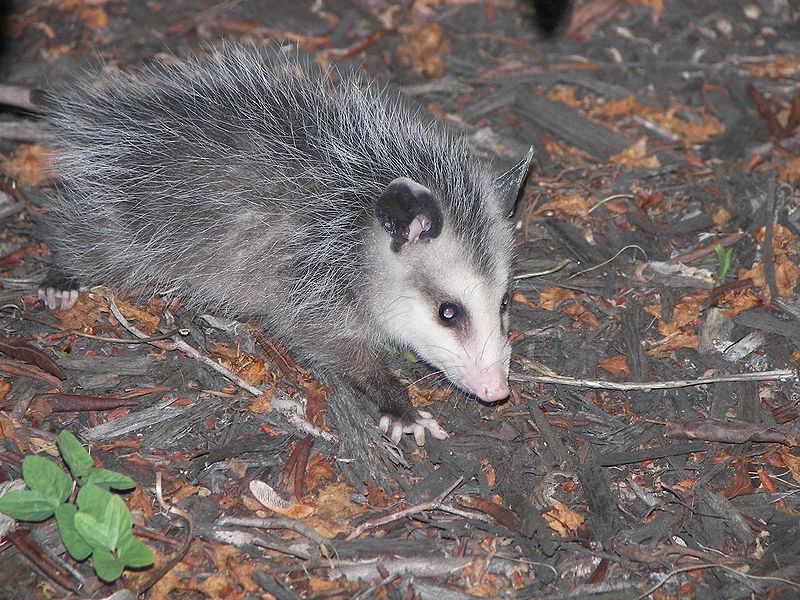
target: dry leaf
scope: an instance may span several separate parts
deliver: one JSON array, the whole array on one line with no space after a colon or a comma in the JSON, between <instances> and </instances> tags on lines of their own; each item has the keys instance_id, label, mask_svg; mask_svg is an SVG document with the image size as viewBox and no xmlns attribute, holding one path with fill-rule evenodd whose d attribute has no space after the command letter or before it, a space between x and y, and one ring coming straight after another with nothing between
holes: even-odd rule
<instances>
[{"instance_id":1,"label":"dry leaf","mask_svg":"<svg viewBox=\"0 0 800 600\"><path fill-rule=\"evenodd\" d=\"M540 137L540 142L545 154L557 160L570 165L583 165L594 162L592 155L569 144L558 138L551 135L547 132L543 132Z\"/></svg>"},{"instance_id":2,"label":"dry leaf","mask_svg":"<svg viewBox=\"0 0 800 600\"><path fill-rule=\"evenodd\" d=\"M356 490L343 482L328 485L320 491L315 506L315 515L304 520L304 524L309 526L322 535L332 538L341 533L350 532L350 520L356 515L364 513L366 508L354 503L351 499Z\"/></svg>"},{"instance_id":3,"label":"dry leaf","mask_svg":"<svg viewBox=\"0 0 800 600\"><path fill-rule=\"evenodd\" d=\"M574 302L577 298L577 294L574 292L565 288L555 287L550 287L540 292L539 297L540 307L549 311L555 311L559 303L569 300Z\"/></svg>"},{"instance_id":4,"label":"dry leaf","mask_svg":"<svg viewBox=\"0 0 800 600\"><path fill-rule=\"evenodd\" d=\"M314 491L320 485L321 481L326 480L331 482L335 481L336 477L334 463L334 459L323 457L320 453L315 453L307 464L305 474L305 485L307 492Z\"/></svg>"},{"instance_id":5,"label":"dry leaf","mask_svg":"<svg viewBox=\"0 0 800 600\"><path fill-rule=\"evenodd\" d=\"M11 158L4 161L2 167L3 171L24 186L37 187L52 178L53 174L52 167L52 152L43 146L31 144L18 145Z\"/></svg>"},{"instance_id":6,"label":"dry leaf","mask_svg":"<svg viewBox=\"0 0 800 600\"><path fill-rule=\"evenodd\" d=\"M407 389L413 405L417 408L426 409L431 406L441 402L447 398L452 394L452 390L448 387L430 388L422 388L412 383Z\"/></svg>"},{"instance_id":7,"label":"dry leaf","mask_svg":"<svg viewBox=\"0 0 800 600\"><path fill-rule=\"evenodd\" d=\"M724 305L728 308L723 312L724 317L732 318L741 313L759 306L763 303L761 298L749 290L737 290L724 295L720 300L719 304Z\"/></svg>"},{"instance_id":8,"label":"dry leaf","mask_svg":"<svg viewBox=\"0 0 800 600\"><path fill-rule=\"evenodd\" d=\"M800 458L791 453L789 447L782 446L779 451L785 467L788 468L792 476L796 483L800 484Z\"/></svg>"},{"instance_id":9,"label":"dry leaf","mask_svg":"<svg viewBox=\"0 0 800 600\"><path fill-rule=\"evenodd\" d=\"M598 367L607 371L617 378L621 376L626 376L629 374L629 370L627 358L625 355L616 355L618 356L603 360L598 363Z\"/></svg>"},{"instance_id":10,"label":"dry leaf","mask_svg":"<svg viewBox=\"0 0 800 600\"><path fill-rule=\"evenodd\" d=\"M647 136L642 136L630 146L614 156L610 157L609 161L618 164L634 168L656 169L662 167L657 156L648 156L647 145Z\"/></svg>"},{"instance_id":11,"label":"dry leaf","mask_svg":"<svg viewBox=\"0 0 800 600\"><path fill-rule=\"evenodd\" d=\"M449 52L450 47L449 43L444 37L443 29L435 22L424 25L409 24L403 25L398 29L404 38L404 42L398 45L396 52L402 64L410 66L415 73L424 75L432 79L440 78L444 72L445 66L443 55Z\"/></svg>"},{"instance_id":12,"label":"dry leaf","mask_svg":"<svg viewBox=\"0 0 800 600\"><path fill-rule=\"evenodd\" d=\"M104 8L100 6L95 7L89 6L83 6L80 10L80 15L84 22L87 29L91 30L104 29L108 27L108 16Z\"/></svg>"},{"instance_id":13,"label":"dry leaf","mask_svg":"<svg viewBox=\"0 0 800 600\"><path fill-rule=\"evenodd\" d=\"M589 330L595 330L600 326L596 316L580 304L576 302L576 303L569 305L565 305L561 311L573 317L573 327L577 328L585 325Z\"/></svg>"},{"instance_id":14,"label":"dry leaf","mask_svg":"<svg viewBox=\"0 0 800 600\"><path fill-rule=\"evenodd\" d=\"M562 103L573 108L580 108L580 103L576 96L576 89L571 86L555 86L549 90L547 97L551 100Z\"/></svg>"},{"instance_id":15,"label":"dry leaf","mask_svg":"<svg viewBox=\"0 0 800 600\"><path fill-rule=\"evenodd\" d=\"M721 230L726 226L730 219L730 214L724 207L720 207L712 216L712 221L717 229Z\"/></svg>"},{"instance_id":16,"label":"dry leaf","mask_svg":"<svg viewBox=\"0 0 800 600\"><path fill-rule=\"evenodd\" d=\"M654 348L645 353L650 356L661 355L672 352L681 348L685 348L697 350L698 346L698 339L696 333L692 332L683 332L668 336L663 340Z\"/></svg>"},{"instance_id":17,"label":"dry leaf","mask_svg":"<svg viewBox=\"0 0 800 600\"><path fill-rule=\"evenodd\" d=\"M745 66L749 73L757 77L770 77L776 79L794 79L800 72L800 57L785 55L772 56L767 62L762 59L755 59L751 62L743 61Z\"/></svg>"},{"instance_id":18,"label":"dry leaf","mask_svg":"<svg viewBox=\"0 0 800 600\"><path fill-rule=\"evenodd\" d=\"M4 402L9 392L11 391L12 387L11 383L5 379L0 377L0 402Z\"/></svg>"},{"instance_id":19,"label":"dry leaf","mask_svg":"<svg viewBox=\"0 0 800 600\"><path fill-rule=\"evenodd\" d=\"M542 515L549 527L563 537L574 534L577 530L583 524L585 520L583 516L569 508L561 502L556 501L552 508Z\"/></svg>"},{"instance_id":20,"label":"dry leaf","mask_svg":"<svg viewBox=\"0 0 800 600\"><path fill-rule=\"evenodd\" d=\"M131 495L128 501L129 508L133 511L140 513L144 518L146 522L153 518L155 512L153 507L153 503L151 498L147 496L141 486L138 486Z\"/></svg>"},{"instance_id":21,"label":"dry leaf","mask_svg":"<svg viewBox=\"0 0 800 600\"><path fill-rule=\"evenodd\" d=\"M781 181L788 184L792 184L800 180L800 156L799 156L778 165L778 176Z\"/></svg>"},{"instance_id":22,"label":"dry leaf","mask_svg":"<svg viewBox=\"0 0 800 600\"><path fill-rule=\"evenodd\" d=\"M639 113L643 112L643 106L637 100L635 95L632 94L622 99L613 99L609 100L592 111L592 115L610 118L614 118L622 116L627 116L634 113Z\"/></svg>"},{"instance_id":23,"label":"dry leaf","mask_svg":"<svg viewBox=\"0 0 800 600\"><path fill-rule=\"evenodd\" d=\"M680 302L673 308L672 319L669 323L659 320L658 327L659 333L664 336L668 336L678 332L684 327L692 323L700 316L702 309L702 305L698 302L686 303L688 302Z\"/></svg>"},{"instance_id":24,"label":"dry leaf","mask_svg":"<svg viewBox=\"0 0 800 600\"><path fill-rule=\"evenodd\" d=\"M549 212L559 212L568 215L576 216L584 218L588 216L589 204L586 199L579 195L575 194L559 194L551 201L538 206L534 214L538 215Z\"/></svg>"},{"instance_id":25,"label":"dry leaf","mask_svg":"<svg viewBox=\"0 0 800 600\"><path fill-rule=\"evenodd\" d=\"M523 293L519 292L515 292L512 297L513 301L524 305L528 307L533 309L538 308L536 304L527 298Z\"/></svg>"},{"instance_id":26,"label":"dry leaf","mask_svg":"<svg viewBox=\"0 0 800 600\"><path fill-rule=\"evenodd\" d=\"M266 390L260 395L254 397L248 408L249 411L256 414L268 414L271 412L272 408L271 402L274 394L275 388L271 387Z\"/></svg>"},{"instance_id":27,"label":"dry leaf","mask_svg":"<svg viewBox=\"0 0 800 600\"><path fill-rule=\"evenodd\" d=\"M738 466L729 486L723 492L726 498L730 499L738 496L749 495L755 492L755 488L753 485L749 472L751 468L749 461L743 461Z\"/></svg>"},{"instance_id":28,"label":"dry leaf","mask_svg":"<svg viewBox=\"0 0 800 600\"><path fill-rule=\"evenodd\" d=\"M239 376L252 385L258 385L270 382L272 380L269 368L266 363L243 352L238 348L234 348L221 342L216 342L212 345L211 353L219 358L221 364Z\"/></svg>"}]
</instances>

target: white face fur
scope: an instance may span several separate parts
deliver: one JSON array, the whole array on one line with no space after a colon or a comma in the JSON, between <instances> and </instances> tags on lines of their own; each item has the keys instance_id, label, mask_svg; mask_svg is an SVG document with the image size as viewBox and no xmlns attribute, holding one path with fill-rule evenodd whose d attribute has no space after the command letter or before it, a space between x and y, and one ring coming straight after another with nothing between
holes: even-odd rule
<instances>
[{"instance_id":1,"label":"white face fur","mask_svg":"<svg viewBox=\"0 0 800 600\"><path fill-rule=\"evenodd\" d=\"M387 243L380 246L380 258L384 272L383 285L379 293L382 313L379 318L388 337L411 349L423 360L441 371L456 386L487 402L504 399L510 394L507 381L511 350L507 338L508 328L508 277L510 265L501 263L489 278L477 270L463 251L463 242L456 240L446 225L440 236L427 242L421 241L399 252L392 252Z\"/></svg>"}]
</instances>

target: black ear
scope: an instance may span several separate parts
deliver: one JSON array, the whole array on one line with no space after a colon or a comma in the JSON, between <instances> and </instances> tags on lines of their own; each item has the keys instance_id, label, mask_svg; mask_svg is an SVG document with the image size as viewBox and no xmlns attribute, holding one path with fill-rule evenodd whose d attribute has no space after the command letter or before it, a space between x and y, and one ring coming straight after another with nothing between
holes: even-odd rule
<instances>
[{"instance_id":1,"label":"black ear","mask_svg":"<svg viewBox=\"0 0 800 600\"><path fill-rule=\"evenodd\" d=\"M443 221L442 213L431 191L426 187L406 177L401 177L392 181L381 194L377 200L375 208L375 215L378 221L391 237L391 248L395 253L405 249L420 240L426 241L437 237L441 232Z\"/></svg>"},{"instance_id":2,"label":"black ear","mask_svg":"<svg viewBox=\"0 0 800 600\"><path fill-rule=\"evenodd\" d=\"M495 185L496 192L500 201L503 212L509 216L513 213L516 203L523 186L532 162L534 155L534 148L532 145L526 155L515 165L496 180Z\"/></svg>"}]
</instances>

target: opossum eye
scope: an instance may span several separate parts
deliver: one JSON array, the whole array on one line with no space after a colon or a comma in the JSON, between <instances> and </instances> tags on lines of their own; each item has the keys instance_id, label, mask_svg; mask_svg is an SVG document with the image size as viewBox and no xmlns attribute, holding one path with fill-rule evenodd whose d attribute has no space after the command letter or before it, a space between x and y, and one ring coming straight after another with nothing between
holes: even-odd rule
<instances>
[{"instance_id":1,"label":"opossum eye","mask_svg":"<svg viewBox=\"0 0 800 600\"><path fill-rule=\"evenodd\" d=\"M447 325L456 323L463 312L461 305L451 302L442 302L439 307L439 317L442 322Z\"/></svg>"},{"instance_id":2,"label":"opossum eye","mask_svg":"<svg viewBox=\"0 0 800 600\"><path fill-rule=\"evenodd\" d=\"M508 292L506 292L503 296L501 300L501 311L506 309L509 305L510 300L510 296Z\"/></svg>"}]
</instances>

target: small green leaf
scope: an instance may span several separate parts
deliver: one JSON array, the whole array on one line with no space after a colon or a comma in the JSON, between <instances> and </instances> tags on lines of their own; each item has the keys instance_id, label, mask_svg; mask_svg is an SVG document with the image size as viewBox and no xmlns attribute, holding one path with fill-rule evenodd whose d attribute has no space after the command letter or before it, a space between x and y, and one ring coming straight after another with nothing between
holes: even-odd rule
<instances>
[{"instance_id":1,"label":"small green leaf","mask_svg":"<svg viewBox=\"0 0 800 600\"><path fill-rule=\"evenodd\" d=\"M57 445L64 461L68 466L74 477L77 479L84 477L93 467L93 460L88 452L74 435L65 429L57 436Z\"/></svg>"},{"instance_id":2,"label":"small green leaf","mask_svg":"<svg viewBox=\"0 0 800 600\"><path fill-rule=\"evenodd\" d=\"M80 481L84 485L90 483L106 489L113 489L119 491L124 491L132 489L136 487L136 482L129 477L119 473L105 469L99 468L92 468L85 477Z\"/></svg>"},{"instance_id":3,"label":"small green leaf","mask_svg":"<svg viewBox=\"0 0 800 600\"><path fill-rule=\"evenodd\" d=\"M93 559L93 566L98 578L107 583L111 583L115 581L121 576L124 566L122 561L114 558L110 552L102 549L95 549L92 555Z\"/></svg>"},{"instance_id":4,"label":"small green leaf","mask_svg":"<svg viewBox=\"0 0 800 600\"><path fill-rule=\"evenodd\" d=\"M106 508L113 495L108 491L95 485L88 484L81 487L76 499L77 505L81 512L89 514L99 520L104 519Z\"/></svg>"},{"instance_id":5,"label":"small green leaf","mask_svg":"<svg viewBox=\"0 0 800 600\"><path fill-rule=\"evenodd\" d=\"M82 538L94 549L104 549L108 551L113 551L116 545L117 538L116 531L114 524L102 522L91 515L82 511L78 511L74 517L74 524L77 531Z\"/></svg>"},{"instance_id":6,"label":"small green leaf","mask_svg":"<svg viewBox=\"0 0 800 600\"><path fill-rule=\"evenodd\" d=\"M55 510L55 515L64 545L73 559L77 561L83 561L92 553L92 549L78 532L75 527L74 520L78 509L72 504L62 504Z\"/></svg>"},{"instance_id":7,"label":"small green leaf","mask_svg":"<svg viewBox=\"0 0 800 600\"><path fill-rule=\"evenodd\" d=\"M154 555L147 545L130 533L128 535L121 538L118 545L118 551L119 559L127 566L133 568L143 568L152 565L154 561Z\"/></svg>"},{"instance_id":8,"label":"small green leaf","mask_svg":"<svg viewBox=\"0 0 800 600\"><path fill-rule=\"evenodd\" d=\"M118 541L122 537L131 533L133 522L131 512L119 496L113 496L106 507L104 517L104 521L114 527L114 544L113 549L116 549Z\"/></svg>"},{"instance_id":9,"label":"small green leaf","mask_svg":"<svg viewBox=\"0 0 800 600\"><path fill-rule=\"evenodd\" d=\"M726 249L720 244L717 244L714 249L719 263L718 270L718 277L719 281L724 281L729 271L732 260L733 247Z\"/></svg>"},{"instance_id":10,"label":"small green leaf","mask_svg":"<svg viewBox=\"0 0 800 600\"><path fill-rule=\"evenodd\" d=\"M0 498L0 512L1 512L15 519L26 521L42 521L52 516L59 504L51 498L44 495L38 492L29 490L15 490L7 493Z\"/></svg>"},{"instance_id":11,"label":"small green leaf","mask_svg":"<svg viewBox=\"0 0 800 600\"><path fill-rule=\"evenodd\" d=\"M57 506L68 498L72 490L73 482L69 476L53 462L38 455L28 455L24 459L22 467L23 478L30 489L51 500Z\"/></svg>"},{"instance_id":12,"label":"small green leaf","mask_svg":"<svg viewBox=\"0 0 800 600\"><path fill-rule=\"evenodd\" d=\"M77 498L77 503L79 510L74 519L76 529L86 542L94 548L103 548L110 551L114 551L120 538L125 534L129 533L132 527L132 516L124 502L117 496L92 484L82 486Z\"/></svg>"}]
</instances>

